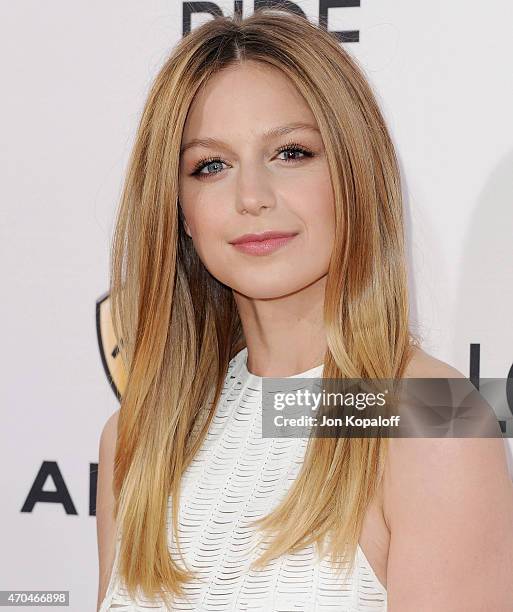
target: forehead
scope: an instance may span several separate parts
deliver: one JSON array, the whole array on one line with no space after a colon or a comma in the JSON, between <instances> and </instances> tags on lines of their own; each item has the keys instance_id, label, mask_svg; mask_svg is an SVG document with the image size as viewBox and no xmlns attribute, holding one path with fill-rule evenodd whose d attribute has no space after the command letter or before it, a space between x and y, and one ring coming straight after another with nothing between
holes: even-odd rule
<instances>
[{"instance_id":1,"label":"forehead","mask_svg":"<svg viewBox=\"0 0 513 612\"><path fill-rule=\"evenodd\" d=\"M196 95L189 110L184 128L183 141L201 137L210 137L224 139L231 137L257 137L274 126L303 122L316 125L315 119L308 105L291 80L277 68L251 60L231 66L214 75Z\"/></svg>"}]
</instances>

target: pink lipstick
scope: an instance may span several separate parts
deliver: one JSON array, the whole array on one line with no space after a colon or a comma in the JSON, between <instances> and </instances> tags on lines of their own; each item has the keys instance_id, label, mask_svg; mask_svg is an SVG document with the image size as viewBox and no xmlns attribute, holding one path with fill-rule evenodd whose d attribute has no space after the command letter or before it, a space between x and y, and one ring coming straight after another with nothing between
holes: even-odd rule
<instances>
[{"instance_id":1,"label":"pink lipstick","mask_svg":"<svg viewBox=\"0 0 513 612\"><path fill-rule=\"evenodd\" d=\"M253 255L265 255L273 252L292 241L298 232L267 231L259 234L245 234L229 242L237 249L242 252Z\"/></svg>"}]
</instances>

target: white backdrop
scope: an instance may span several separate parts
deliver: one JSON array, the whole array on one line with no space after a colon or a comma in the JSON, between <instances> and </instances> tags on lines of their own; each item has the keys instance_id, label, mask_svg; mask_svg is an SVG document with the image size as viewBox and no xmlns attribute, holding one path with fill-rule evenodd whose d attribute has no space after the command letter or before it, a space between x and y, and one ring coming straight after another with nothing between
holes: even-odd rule
<instances>
[{"instance_id":1,"label":"white backdrop","mask_svg":"<svg viewBox=\"0 0 513 612\"><path fill-rule=\"evenodd\" d=\"M183 4L175 0L83 2L19 0L0 4L1 113L1 262L4 293L0 303L2 332L0 457L2 501L0 515L2 538L0 589L69 589L72 611L87 612L95 609L97 590L97 553L93 482L89 476L98 460L98 440L104 422L119 407L102 367L96 334L95 304L107 289L110 239L125 167L142 106L152 79L183 31ZM512 4L497 0L471 4L463 0L421 2L368 0L355 7L328 10L329 30L357 30L360 41L343 44L362 64L378 96L395 141L403 170L411 267L413 323L425 338L425 349L469 375L470 344L479 345L481 377L506 377L513 363L513 263L511 238L513 234L513 69ZM315 21L319 14L319 3L300 1L296 3ZM35 487L49 493L30 493L42 465L53 475ZM192 15L192 28L211 17ZM234 11L231 3L220 3L225 15ZM253 11L253 5L243 2L244 15Z\"/></svg>"}]
</instances>

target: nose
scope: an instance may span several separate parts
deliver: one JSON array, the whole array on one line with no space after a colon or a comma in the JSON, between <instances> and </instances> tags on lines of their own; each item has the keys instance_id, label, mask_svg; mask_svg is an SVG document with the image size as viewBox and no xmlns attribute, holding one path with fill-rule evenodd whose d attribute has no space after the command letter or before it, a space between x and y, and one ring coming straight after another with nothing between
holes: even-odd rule
<instances>
[{"instance_id":1,"label":"nose","mask_svg":"<svg viewBox=\"0 0 513 612\"><path fill-rule=\"evenodd\" d=\"M255 168L254 165L250 168L240 168L237 180L236 207L237 211L242 214L249 213L255 215L261 214L264 210L274 208L276 204L274 191L264 168Z\"/></svg>"}]
</instances>

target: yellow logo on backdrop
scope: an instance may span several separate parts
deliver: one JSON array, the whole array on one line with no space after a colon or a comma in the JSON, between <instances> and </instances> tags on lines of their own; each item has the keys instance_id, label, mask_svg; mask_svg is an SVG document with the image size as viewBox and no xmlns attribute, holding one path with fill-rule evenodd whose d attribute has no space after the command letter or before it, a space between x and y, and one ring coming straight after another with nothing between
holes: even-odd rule
<instances>
[{"instance_id":1,"label":"yellow logo on backdrop","mask_svg":"<svg viewBox=\"0 0 513 612\"><path fill-rule=\"evenodd\" d=\"M102 362L108 381L118 400L120 400L126 385L126 371L120 355L118 343L113 330L110 304L110 294L106 293L96 301L96 323L97 335Z\"/></svg>"}]
</instances>

